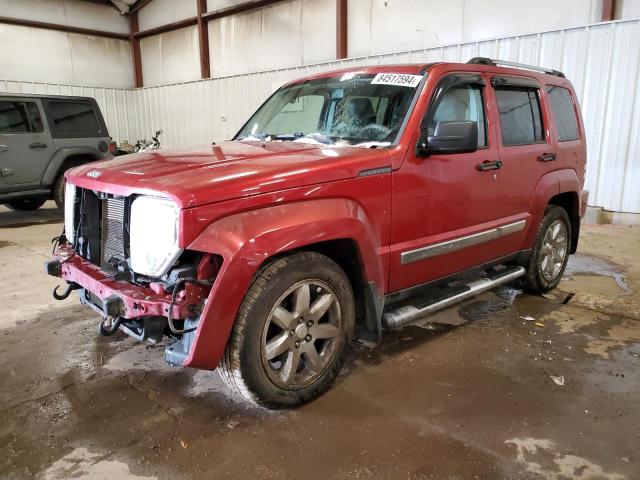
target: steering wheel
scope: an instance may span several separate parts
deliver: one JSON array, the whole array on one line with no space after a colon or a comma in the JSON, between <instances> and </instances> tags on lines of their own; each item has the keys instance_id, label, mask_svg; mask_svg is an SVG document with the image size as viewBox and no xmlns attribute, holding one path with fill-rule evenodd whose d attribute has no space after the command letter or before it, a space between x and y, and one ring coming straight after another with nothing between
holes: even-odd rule
<instances>
[{"instance_id":1,"label":"steering wheel","mask_svg":"<svg viewBox=\"0 0 640 480\"><path fill-rule=\"evenodd\" d=\"M358 136L363 139L371 141L381 141L387 138L392 130L380 124L372 123L367 125L361 129Z\"/></svg>"}]
</instances>

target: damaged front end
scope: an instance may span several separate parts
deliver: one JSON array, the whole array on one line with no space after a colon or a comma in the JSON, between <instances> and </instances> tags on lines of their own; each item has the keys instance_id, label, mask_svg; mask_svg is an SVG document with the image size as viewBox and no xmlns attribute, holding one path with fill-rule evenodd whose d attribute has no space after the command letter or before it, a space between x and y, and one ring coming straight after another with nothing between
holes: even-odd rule
<instances>
[{"instance_id":1,"label":"damaged front end","mask_svg":"<svg viewBox=\"0 0 640 480\"><path fill-rule=\"evenodd\" d=\"M139 341L159 342L165 335L174 340L165 350L165 359L171 364L182 365L189 354L202 311L221 263L220 257L177 248L178 214L168 200L149 196L133 196L126 197L70 186L67 191L67 204L65 214L65 233L58 238L54 252L55 258L46 264L47 273L64 279L68 287L61 293L55 288L54 298L62 300L78 289L81 303L90 307L103 317L98 327L101 334L108 335L121 331Z\"/></svg>"}]
</instances>

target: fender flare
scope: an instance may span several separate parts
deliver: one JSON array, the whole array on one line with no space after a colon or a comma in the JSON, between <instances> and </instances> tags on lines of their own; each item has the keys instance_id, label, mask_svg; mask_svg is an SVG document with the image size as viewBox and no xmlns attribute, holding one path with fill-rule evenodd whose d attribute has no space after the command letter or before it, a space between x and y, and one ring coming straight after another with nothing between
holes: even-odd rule
<instances>
[{"instance_id":1,"label":"fender flare","mask_svg":"<svg viewBox=\"0 0 640 480\"><path fill-rule=\"evenodd\" d=\"M184 365L209 370L215 369L223 355L238 310L255 274L264 262L274 256L324 241L347 239L354 241L358 248L365 282L374 282L380 289L386 284L380 253L380 241L363 208L352 200L341 198L303 201L272 206L234 214L215 221L200 234L189 246L190 250L220 255L223 261L202 313L194 341Z\"/></svg>"},{"instance_id":2,"label":"fender flare","mask_svg":"<svg viewBox=\"0 0 640 480\"><path fill-rule=\"evenodd\" d=\"M575 170L571 169L563 169L556 172L558 177L559 187L559 193L575 193L577 197L578 205L578 212L582 211L581 210L581 204L582 198L581 194L582 188L579 179Z\"/></svg>"},{"instance_id":3,"label":"fender flare","mask_svg":"<svg viewBox=\"0 0 640 480\"><path fill-rule=\"evenodd\" d=\"M56 179L64 163L70 156L81 155L91 155L96 160L100 159L102 155L95 147L83 146L76 147L66 147L56 150L51 158L42 178L41 185L52 185Z\"/></svg>"},{"instance_id":4,"label":"fender flare","mask_svg":"<svg viewBox=\"0 0 640 480\"><path fill-rule=\"evenodd\" d=\"M535 239L546 208L552 198L559 194L570 192L576 193L580 202L580 193L581 189L579 180L574 169L562 169L549 172L543 175L539 180L533 195L529 209L531 216L531 223L526 236L525 245L532 246Z\"/></svg>"},{"instance_id":5,"label":"fender flare","mask_svg":"<svg viewBox=\"0 0 640 480\"><path fill-rule=\"evenodd\" d=\"M550 199L559 193L559 183L556 170L545 174L539 179L533 194L529 208L531 216L531 222L525 238L525 246L532 247L534 242L547 205Z\"/></svg>"}]
</instances>

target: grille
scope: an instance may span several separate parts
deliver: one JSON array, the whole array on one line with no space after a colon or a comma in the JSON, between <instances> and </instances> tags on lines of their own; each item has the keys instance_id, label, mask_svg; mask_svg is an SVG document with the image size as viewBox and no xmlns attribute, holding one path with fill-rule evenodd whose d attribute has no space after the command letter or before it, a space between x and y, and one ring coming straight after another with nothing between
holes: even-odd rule
<instances>
[{"instance_id":1,"label":"grille","mask_svg":"<svg viewBox=\"0 0 640 480\"><path fill-rule=\"evenodd\" d=\"M113 268L115 258L121 261L125 260L124 224L125 212L125 200L122 198L107 198L102 200L101 244L101 267L105 269L110 267Z\"/></svg>"}]
</instances>

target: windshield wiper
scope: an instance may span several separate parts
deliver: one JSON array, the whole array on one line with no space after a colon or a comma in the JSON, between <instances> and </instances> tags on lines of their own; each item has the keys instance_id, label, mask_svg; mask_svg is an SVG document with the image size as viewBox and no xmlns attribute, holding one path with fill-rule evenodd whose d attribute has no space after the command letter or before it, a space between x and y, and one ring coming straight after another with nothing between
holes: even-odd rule
<instances>
[{"instance_id":1,"label":"windshield wiper","mask_svg":"<svg viewBox=\"0 0 640 480\"><path fill-rule=\"evenodd\" d=\"M331 138L321 133L317 132L313 133L312 133L304 135L301 139L298 139L298 141L302 141L305 139L313 140L313 141L326 145L331 145L335 143Z\"/></svg>"},{"instance_id":2,"label":"windshield wiper","mask_svg":"<svg viewBox=\"0 0 640 480\"><path fill-rule=\"evenodd\" d=\"M303 143L310 143L327 145L331 145L335 144L334 140L323 134L318 132L307 134L300 132L296 132L292 133L274 134L260 133L256 133L238 138L237 140L242 141L293 141Z\"/></svg>"},{"instance_id":3,"label":"windshield wiper","mask_svg":"<svg viewBox=\"0 0 640 480\"><path fill-rule=\"evenodd\" d=\"M386 147L392 144L390 143L392 142L385 141L387 142L375 141L364 141L357 144L352 145L352 146L362 148L375 148Z\"/></svg>"}]
</instances>

